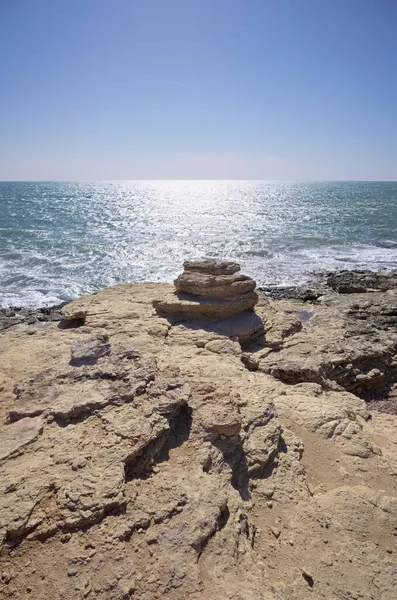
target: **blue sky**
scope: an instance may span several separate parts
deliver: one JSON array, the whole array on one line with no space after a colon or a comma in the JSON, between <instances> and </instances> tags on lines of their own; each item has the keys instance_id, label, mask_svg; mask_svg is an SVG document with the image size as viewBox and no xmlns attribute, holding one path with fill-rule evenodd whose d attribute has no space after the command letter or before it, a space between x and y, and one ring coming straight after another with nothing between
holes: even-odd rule
<instances>
[{"instance_id":1,"label":"blue sky","mask_svg":"<svg viewBox=\"0 0 397 600\"><path fill-rule=\"evenodd\" d=\"M174 179L192 178L275 179L364 179L397 180L397 0L0 0L0 179Z\"/></svg>"}]
</instances>

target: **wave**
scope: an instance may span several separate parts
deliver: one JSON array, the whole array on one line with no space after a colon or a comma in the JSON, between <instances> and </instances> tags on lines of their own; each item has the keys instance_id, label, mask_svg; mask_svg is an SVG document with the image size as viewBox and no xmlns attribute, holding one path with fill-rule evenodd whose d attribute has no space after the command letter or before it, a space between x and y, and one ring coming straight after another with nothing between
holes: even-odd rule
<instances>
[{"instance_id":1,"label":"wave","mask_svg":"<svg viewBox=\"0 0 397 600\"><path fill-rule=\"evenodd\" d=\"M204 258L232 259L240 262L243 270L256 279L258 285L291 285L303 283L319 272L344 269L397 269L397 184L346 183L226 182L118 182L64 183L48 182L44 184L30 183L0 183L0 191L3 195L0 244L0 306L40 306L54 304L113 285L126 282L161 281L171 282L180 271L184 260Z\"/></svg>"},{"instance_id":2,"label":"wave","mask_svg":"<svg viewBox=\"0 0 397 600\"><path fill-rule=\"evenodd\" d=\"M244 272L254 277L258 285L288 286L303 284L320 273L344 269L353 269L388 270L397 269L397 249L388 251L385 255L384 249L372 246L359 245L342 248L332 246L328 247L303 249L299 252L275 253L263 256L259 255L225 256L224 258L238 260ZM55 278L38 279L27 273L20 273L9 278L1 277L0 307L20 306L35 307L49 306L74 299L80 295L95 292L102 288L119 283L151 281L160 281L171 282L177 273L182 268L182 264L163 264L161 270L156 270L149 258L141 267L138 278L132 268L130 278L126 272L124 277L116 278L111 274L103 279L101 285L96 282L88 283L73 277L71 272L70 277L61 282ZM206 258L198 255L194 258Z\"/></svg>"}]
</instances>

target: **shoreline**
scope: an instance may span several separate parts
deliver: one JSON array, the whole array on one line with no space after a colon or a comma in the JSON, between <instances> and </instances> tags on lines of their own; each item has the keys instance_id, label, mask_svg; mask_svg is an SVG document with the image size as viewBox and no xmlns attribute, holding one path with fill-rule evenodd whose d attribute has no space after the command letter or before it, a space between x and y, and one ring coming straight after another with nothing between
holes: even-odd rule
<instances>
[{"instance_id":1,"label":"shoreline","mask_svg":"<svg viewBox=\"0 0 397 600\"><path fill-rule=\"evenodd\" d=\"M352 269L341 269L327 272L320 272L314 276L314 278L303 284L294 286L286 286L282 288L278 286L259 286L258 289L268 296L274 299L299 299L305 301L314 301L329 291L345 294L358 293L364 293L372 291L385 291L397 287L397 269L384 270Z\"/></svg>"},{"instance_id":2,"label":"shoreline","mask_svg":"<svg viewBox=\"0 0 397 600\"><path fill-rule=\"evenodd\" d=\"M300 300L306 302L316 302L321 296L332 291L344 294L380 291L397 288L397 269L383 270L353 269L339 269L337 270L317 273L305 283L285 286L275 285L258 286L257 290L266 297L275 300ZM109 286L95 292L48 306L20 306L0 307L0 332L17 324L33 324L37 322L45 322L60 321L62 317L61 308L83 297L96 295L102 291L120 285L139 285L146 283L157 285L166 284L170 282L145 282L140 283L126 282L113 286Z\"/></svg>"}]
</instances>

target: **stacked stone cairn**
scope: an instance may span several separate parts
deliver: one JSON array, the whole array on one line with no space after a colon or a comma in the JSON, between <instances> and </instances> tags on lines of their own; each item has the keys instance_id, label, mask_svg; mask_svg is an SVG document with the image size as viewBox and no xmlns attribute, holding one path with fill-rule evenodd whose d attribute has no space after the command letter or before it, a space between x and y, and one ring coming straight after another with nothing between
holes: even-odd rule
<instances>
[{"instance_id":1,"label":"stacked stone cairn","mask_svg":"<svg viewBox=\"0 0 397 600\"><path fill-rule=\"evenodd\" d=\"M175 292L153 302L154 307L159 314L169 315L183 321L191 319L205 319L221 322L218 328L232 337L234 335L242 341L247 341L254 333L263 335L263 324L259 317L254 313L254 308L258 300L258 296L255 290L256 282L250 277L240 273L240 265L234 262L211 260L189 261L184 262L184 272L174 281Z\"/></svg>"}]
</instances>

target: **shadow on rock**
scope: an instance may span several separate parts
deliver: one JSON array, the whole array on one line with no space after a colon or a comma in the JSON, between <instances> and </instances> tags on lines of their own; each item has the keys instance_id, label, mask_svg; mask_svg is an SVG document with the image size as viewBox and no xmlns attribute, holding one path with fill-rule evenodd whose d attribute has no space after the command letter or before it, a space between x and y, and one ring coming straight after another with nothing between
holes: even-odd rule
<instances>
[{"instance_id":1,"label":"shadow on rock","mask_svg":"<svg viewBox=\"0 0 397 600\"><path fill-rule=\"evenodd\" d=\"M180 407L176 414L171 417L169 421L170 429L164 432L164 434L150 443L145 447L143 452L132 460L127 462L125 466L125 482L137 479L146 479L152 476L153 472L153 465L168 461L170 450L180 446L189 439L192 423L192 409L186 404Z\"/></svg>"},{"instance_id":2,"label":"shadow on rock","mask_svg":"<svg viewBox=\"0 0 397 600\"><path fill-rule=\"evenodd\" d=\"M246 501L250 499L249 479L249 475L247 459L243 447L243 441L239 435L232 438L220 438L212 443L221 452L225 462L230 468L232 472L232 477L231 481L232 485L239 493L241 498Z\"/></svg>"}]
</instances>

